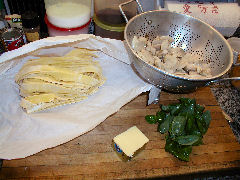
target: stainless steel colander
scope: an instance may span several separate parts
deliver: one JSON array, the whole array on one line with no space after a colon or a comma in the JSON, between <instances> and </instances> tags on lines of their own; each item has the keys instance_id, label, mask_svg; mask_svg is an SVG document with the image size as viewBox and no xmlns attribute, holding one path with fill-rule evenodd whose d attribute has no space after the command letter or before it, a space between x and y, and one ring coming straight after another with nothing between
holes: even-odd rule
<instances>
[{"instance_id":1,"label":"stainless steel colander","mask_svg":"<svg viewBox=\"0 0 240 180\"><path fill-rule=\"evenodd\" d=\"M229 71L233 64L233 53L231 47L225 39L219 32L209 25L202 21L187 15L166 11L158 11L160 10L144 12L138 15L137 15L128 21L128 20L123 11L122 6L132 2L132 0L119 6L121 11L127 22L124 33L126 44L132 58L132 62L135 68L142 77L150 83L158 87L169 91L178 92L188 92L196 90L196 88L208 85L212 82L223 80L230 80L231 78L220 79L221 77ZM157 36L171 36L175 41L170 45L173 47L180 47L186 52L200 55L205 62L210 64L211 70L213 76L211 78L199 79L191 79L180 77L159 69L143 61L135 52L132 47L132 40L134 36L138 36L148 37L151 41ZM138 3L140 10L142 10L141 6L137 0L135 0ZM239 79L238 77L233 79Z\"/></svg>"}]
</instances>

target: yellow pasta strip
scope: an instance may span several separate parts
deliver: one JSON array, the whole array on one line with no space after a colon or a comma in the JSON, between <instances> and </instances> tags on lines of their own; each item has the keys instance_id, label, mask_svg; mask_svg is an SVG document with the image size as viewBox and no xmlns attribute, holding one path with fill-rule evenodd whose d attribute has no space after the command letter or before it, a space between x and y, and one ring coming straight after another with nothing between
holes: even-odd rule
<instances>
[{"instance_id":1,"label":"yellow pasta strip","mask_svg":"<svg viewBox=\"0 0 240 180\"><path fill-rule=\"evenodd\" d=\"M106 81L102 74L102 70L98 62L95 61L91 58L96 57L90 50L84 49L75 49L62 57L41 57L37 59L32 59L26 62L15 77L15 81L19 84L20 94L22 97L20 105L25 109L27 113L35 112L50 108L56 107L61 105L75 103L87 98L90 95L96 92L101 85Z\"/></svg>"}]
</instances>

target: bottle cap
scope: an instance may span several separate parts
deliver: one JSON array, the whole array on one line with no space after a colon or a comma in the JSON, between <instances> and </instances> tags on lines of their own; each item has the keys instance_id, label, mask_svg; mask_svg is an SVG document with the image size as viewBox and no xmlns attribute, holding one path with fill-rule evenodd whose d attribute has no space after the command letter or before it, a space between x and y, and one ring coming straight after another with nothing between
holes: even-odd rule
<instances>
[{"instance_id":1,"label":"bottle cap","mask_svg":"<svg viewBox=\"0 0 240 180\"><path fill-rule=\"evenodd\" d=\"M22 19L22 26L25 28L34 28L38 26L39 24L39 18L37 14L38 13L36 13L32 11L28 11L24 13L23 13L21 17Z\"/></svg>"}]
</instances>

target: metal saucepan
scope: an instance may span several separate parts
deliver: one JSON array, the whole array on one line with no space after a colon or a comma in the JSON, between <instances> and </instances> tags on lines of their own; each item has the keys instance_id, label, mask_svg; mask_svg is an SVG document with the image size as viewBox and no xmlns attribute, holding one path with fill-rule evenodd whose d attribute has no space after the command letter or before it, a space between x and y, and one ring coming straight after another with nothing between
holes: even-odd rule
<instances>
[{"instance_id":1,"label":"metal saucepan","mask_svg":"<svg viewBox=\"0 0 240 180\"><path fill-rule=\"evenodd\" d=\"M163 89L174 92L183 93L194 91L200 87L206 86L212 83L221 81L232 80L240 80L240 77L228 78L220 78L230 70L233 65L240 65L238 64L234 64L233 59L233 52L230 45L220 33L208 24L202 21L187 15L166 11L157 10L153 11L143 12L142 8L138 0L131 0L127 2L120 4L119 7L122 14L127 22L124 33L127 49L129 50L134 67L141 76L150 83L161 89ZM176 47L181 47L185 52L196 53L202 56L205 62L210 63L211 70L212 74L212 78L192 79L180 77L159 69L143 61L134 50L132 46L132 40L134 36L140 36L147 37L151 40L158 36L171 36L174 40L173 45ZM135 16L132 19L128 20L123 10L123 6L133 2L136 1L142 13Z\"/></svg>"}]
</instances>

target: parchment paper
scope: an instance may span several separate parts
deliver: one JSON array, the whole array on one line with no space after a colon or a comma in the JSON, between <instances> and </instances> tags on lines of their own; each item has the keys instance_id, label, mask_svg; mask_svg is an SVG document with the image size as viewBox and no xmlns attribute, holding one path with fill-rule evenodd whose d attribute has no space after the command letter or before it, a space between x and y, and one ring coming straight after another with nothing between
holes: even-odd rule
<instances>
[{"instance_id":1,"label":"parchment paper","mask_svg":"<svg viewBox=\"0 0 240 180\"><path fill-rule=\"evenodd\" d=\"M0 58L0 90L0 158L7 159L23 158L41 151L45 149L53 147L71 140L91 130L106 119L110 115L118 111L121 107L140 94L151 89L152 85L146 83L137 76L133 71L130 65L130 61L122 41L108 39L98 37L91 35L77 35L73 36L68 36L42 39L26 45L16 50L3 54ZM14 80L15 75L24 63L29 59L48 54L60 56L72 49L73 46L89 48L101 50L98 54L99 58L95 59L102 65L103 73L107 80L103 86L94 94L84 101L51 109L36 113L29 114L25 113L19 105L20 99L18 87ZM72 42L76 42L73 44L68 44Z\"/></svg>"}]
</instances>

